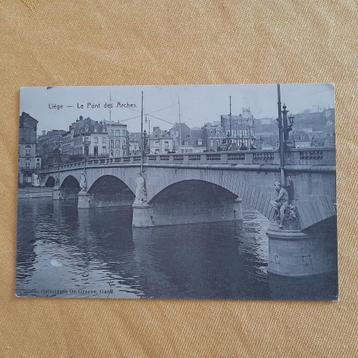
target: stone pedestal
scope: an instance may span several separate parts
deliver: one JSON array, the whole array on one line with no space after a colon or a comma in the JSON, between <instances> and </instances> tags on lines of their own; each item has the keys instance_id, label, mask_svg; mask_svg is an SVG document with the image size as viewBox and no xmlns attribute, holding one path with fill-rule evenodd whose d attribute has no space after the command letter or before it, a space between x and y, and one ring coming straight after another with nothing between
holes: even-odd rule
<instances>
[{"instance_id":1,"label":"stone pedestal","mask_svg":"<svg viewBox=\"0 0 358 358\"><path fill-rule=\"evenodd\" d=\"M137 204L133 204L133 213L132 226L135 227L151 227L155 226L153 215L153 209L150 205L146 204L142 204L138 205Z\"/></svg>"},{"instance_id":2,"label":"stone pedestal","mask_svg":"<svg viewBox=\"0 0 358 358\"><path fill-rule=\"evenodd\" d=\"M53 189L52 195L52 199L54 200L58 200L62 199L62 197L60 189Z\"/></svg>"},{"instance_id":3,"label":"stone pedestal","mask_svg":"<svg viewBox=\"0 0 358 358\"><path fill-rule=\"evenodd\" d=\"M299 230L280 229L278 225L272 224L267 233L269 240L269 262L268 269L269 273L277 275L295 277L307 276L333 272L336 268L336 253L329 249L329 246L325 237L308 235Z\"/></svg>"},{"instance_id":4,"label":"stone pedestal","mask_svg":"<svg viewBox=\"0 0 358 358\"><path fill-rule=\"evenodd\" d=\"M93 207L94 205L94 199L93 195L82 191L78 193L78 203L77 205L79 209L88 209Z\"/></svg>"}]
</instances>

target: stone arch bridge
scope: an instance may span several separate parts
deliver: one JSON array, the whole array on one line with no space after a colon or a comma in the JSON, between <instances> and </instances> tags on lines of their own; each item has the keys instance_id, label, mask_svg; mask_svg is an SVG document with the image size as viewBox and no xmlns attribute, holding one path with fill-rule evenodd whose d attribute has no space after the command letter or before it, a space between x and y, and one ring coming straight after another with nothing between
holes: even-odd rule
<instances>
[{"instance_id":1,"label":"stone arch bridge","mask_svg":"<svg viewBox=\"0 0 358 358\"><path fill-rule=\"evenodd\" d=\"M151 155L146 157L143 176L146 194L143 202L147 210L156 206L159 202L171 199L178 201L188 199L186 193L194 187L193 199L207 199L211 196L218 200L222 198L233 201L238 211L240 206L255 209L268 218L273 218L273 209L269 202L274 198L273 182L280 180L280 173L278 153L274 151L252 152L189 154ZM110 195L126 192L126 202L134 199L140 167L140 156L119 158L92 159L85 162L78 162L64 165L60 167L43 170L41 174L41 185L54 186L54 198L61 198L61 193L68 191L79 192L78 208L89 208L97 204L95 198L105 188ZM286 175L292 180L295 204L299 213L300 227L304 229L336 215L336 185L335 150L328 148L308 149L292 150L285 166ZM148 226L179 223L180 217L173 221L167 218L158 218L154 222L155 212L151 214L153 222L147 221L142 225L134 219L138 226ZM233 218L227 214L217 216L218 221ZM182 223L198 220L190 214ZM196 191L202 191L203 197L195 198ZM81 174L85 182L81 190ZM207 218L211 221L215 218L215 213ZM182 192L182 196L174 195L178 190ZM138 208L138 199L134 206ZM118 195L119 202L122 195Z\"/></svg>"},{"instance_id":2,"label":"stone arch bridge","mask_svg":"<svg viewBox=\"0 0 358 358\"><path fill-rule=\"evenodd\" d=\"M88 209L98 206L117 205L133 205L132 226L141 228L164 225L186 224L200 222L230 221L242 219L242 207L256 210L271 220L275 214L271 202L275 195L273 183L280 180L279 152L273 151L244 151L216 153L148 155L144 158L143 171L141 175L141 158L137 156L118 158L101 158L66 164L56 168L49 168L41 171L41 186L53 186L53 199L57 200L70 195L78 197L78 209ZM327 239L311 229L336 219L336 179L335 148L309 148L305 149L294 149L286 153L284 170L290 184L291 204L295 211L293 222L280 229L274 223L269 230L269 270L275 274L295 276L315 274L333 270L336 264L336 252L327 246Z\"/></svg>"}]
</instances>

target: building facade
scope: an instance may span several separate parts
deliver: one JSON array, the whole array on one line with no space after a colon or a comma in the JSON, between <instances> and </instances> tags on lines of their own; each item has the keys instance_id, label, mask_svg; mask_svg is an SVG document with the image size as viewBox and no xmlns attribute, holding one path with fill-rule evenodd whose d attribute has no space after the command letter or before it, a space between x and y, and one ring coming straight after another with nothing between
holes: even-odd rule
<instances>
[{"instance_id":1,"label":"building facade","mask_svg":"<svg viewBox=\"0 0 358 358\"><path fill-rule=\"evenodd\" d=\"M108 134L109 154L110 157L120 157L128 155L128 135L127 126L118 122L112 121L105 121L105 126Z\"/></svg>"},{"instance_id":2,"label":"building facade","mask_svg":"<svg viewBox=\"0 0 358 358\"><path fill-rule=\"evenodd\" d=\"M73 157L78 158L98 157L99 156L104 157L109 156L109 151L108 134L105 125L101 122L94 121L90 118L84 118L81 116L76 122L72 124L73 128Z\"/></svg>"},{"instance_id":3,"label":"building facade","mask_svg":"<svg viewBox=\"0 0 358 358\"><path fill-rule=\"evenodd\" d=\"M42 135L38 136L37 143L37 153L41 158L42 166L53 166L61 164L63 159L61 155L62 145L62 140L65 133L66 135L66 131L62 130L52 130L47 132L43 131Z\"/></svg>"},{"instance_id":4,"label":"building facade","mask_svg":"<svg viewBox=\"0 0 358 358\"><path fill-rule=\"evenodd\" d=\"M26 186L37 185L37 173L41 168L41 158L37 154L37 127L38 121L27 113L23 112L20 116L19 123L19 142L18 165L19 163L18 181L20 186Z\"/></svg>"},{"instance_id":5,"label":"building facade","mask_svg":"<svg viewBox=\"0 0 358 358\"><path fill-rule=\"evenodd\" d=\"M179 151L179 147L182 145L190 145L191 143L191 131L189 127L184 123L175 123L175 124L169 131L170 137L173 139L174 143L174 149L175 151Z\"/></svg>"},{"instance_id":6,"label":"building facade","mask_svg":"<svg viewBox=\"0 0 358 358\"><path fill-rule=\"evenodd\" d=\"M153 130L148 139L149 153L152 154L164 154L173 152L175 144L174 140L168 131L162 130L158 127L153 127Z\"/></svg>"},{"instance_id":7,"label":"building facade","mask_svg":"<svg viewBox=\"0 0 358 358\"><path fill-rule=\"evenodd\" d=\"M74 132L73 125L70 125L69 130L63 134L61 142L61 154L62 156L64 161L70 161L73 156L74 151L73 150Z\"/></svg>"},{"instance_id":8,"label":"building facade","mask_svg":"<svg viewBox=\"0 0 358 358\"><path fill-rule=\"evenodd\" d=\"M203 147L202 129L200 128L195 127L190 129L190 144L195 147Z\"/></svg>"},{"instance_id":9,"label":"building facade","mask_svg":"<svg viewBox=\"0 0 358 358\"><path fill-rule=\"evenodd\" d=\"M118 122L108 121L99 122L89 118L83 118L81 115L78 120L70 125L68 131L62 134L61 151L62 155L70 160L73 160L90 157L119 157L127 155L129 148L127 126Z\"/></svg>"},{"instance_id":10,"label":"building facade","mask_svg":"<svg viewBox=\"0 0 358 358\"><path fill-rule=\"evenodd\" d=\"M225 143L228 150L241 150L254 149L256 140L254 129L255 120L249 108L243 108L242 114L236 115L221 115L221 126L226 138Z\"/></svg>"},{"instance_id":11,"label":"building facade","mask_svg":"<svg viewBox=\"0 0 358 358\"><path fill-rule=\"evenodd\" d=\"M206 148L202 146L184 145L182 145L176 153L185 154L195 154L202 153L206 151Z\"/></svg>"},{"instance_id":12,"label":"building facade","mask_svg":"<svg viewBox=\"0 0 358 358\"><path fill-rule=\"evenodd\" d=\"M139 132L132 132L134 133L129 133L129 144L128 142L129 151L128 155L140 155L141 137L141 133Z\"/></svg>"},{"instance_id":13,"label":"building facade","mask_svg":"<svg viewBox=\"0 0 358 358\"><path fill-rule=\"evenodd\" d=\"M221 127L220 122L216 122L210 123L210 122L205 124L202 128L202 139L203 145L206 149L206 151L219 151L226 137L224 132Z\"/></svg>"}]
</instances>

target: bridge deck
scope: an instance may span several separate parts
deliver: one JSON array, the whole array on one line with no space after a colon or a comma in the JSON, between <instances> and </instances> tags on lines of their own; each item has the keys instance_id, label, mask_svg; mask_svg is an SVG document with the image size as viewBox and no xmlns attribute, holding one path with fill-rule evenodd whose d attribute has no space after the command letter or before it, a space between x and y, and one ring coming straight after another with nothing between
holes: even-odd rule
<instances>
[{"instance_id":1,"label":"bridge deck","mask_svg":"<svg viewBox=\"0 0 358 358\"><path fill-rule=\"evenodd\" d=\"M280 166L279 155L279 151L251 151L229 152L213 152L193 154L149 154L144 157L144 166L150 166L189 167L221 169L233 169L278 171ZM301 149L293 149L286 153L285 164L285 168L292 171L299 171L332 172L336 170L335 148L305 148ZM91 158L85 161L71 162L55 168L48 168L41 170L41 174L48 174L53 172L88 167L139 166L141 161L141 156L126 156L128 157L108 158Z\"/></svg>"}]
</instances>

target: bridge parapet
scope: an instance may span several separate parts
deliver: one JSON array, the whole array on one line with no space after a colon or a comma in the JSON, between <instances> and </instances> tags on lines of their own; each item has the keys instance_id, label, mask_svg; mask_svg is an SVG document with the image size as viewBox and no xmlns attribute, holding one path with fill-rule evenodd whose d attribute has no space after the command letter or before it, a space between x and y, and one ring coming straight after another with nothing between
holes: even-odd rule
<instances>
[{"instance_id":1,"label":"bridge parapet","mask_svg":"<svg viewBox=\"0 0 358 358\"><path fill-rule=\"evenodd\" d=\"M297 148L291 150L287 152L286 151L285 164L290 165L316 165L314 164L321 165L329 165L333 166L336 165L336 153L335 148L309 148L295 149Z\"/></svg>"},{"instance_id":2,"label":"bridge parapet","mask_svg":"<svg viewBox=\"0 0 358 358\"><path fill-rule=\"evenodd\" d=\"M180 165L190 166L191 165L196 166L201 164L208 165L226 165L230 166L235 165L272 165L278 167L280 163L279 152L275 150L258 151L217 152L195 153L189 153L181 154L177 153L161 154L149 154L144 157L145 164ZM336 162L335 155L335 148L308 148L292 149L286 153L285 162L286 165L326 166L335 166ZM91 158L86 161L81 161L64 164L56 168L48 168L41 171L44 173L60 170L74 169L89 166L107 166L140 165L141 157L137 156L130 156L114 158Z\"/></svg>"}]
</instances>

